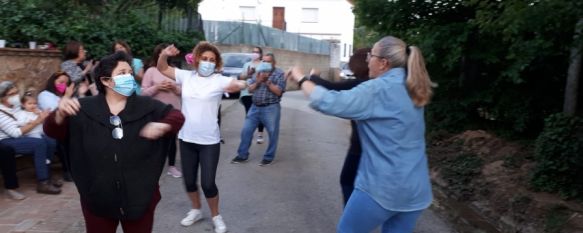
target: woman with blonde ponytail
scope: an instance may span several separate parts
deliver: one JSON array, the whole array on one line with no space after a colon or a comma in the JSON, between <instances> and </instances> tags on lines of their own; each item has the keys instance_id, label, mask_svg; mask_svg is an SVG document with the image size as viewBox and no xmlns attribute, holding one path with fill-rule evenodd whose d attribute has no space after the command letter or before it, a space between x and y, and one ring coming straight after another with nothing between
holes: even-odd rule
<instances>
[{"instance_id":1,"label":"woman with blonde ponytail","mask_svg":"<svg viewBox=\"0 0 583 233\"><path fill-rule=\"evenodd\" d=\"M401 40L390 35L378 41L367 56L370 80L365 82L350 90L344 91L331 91L319 86L305 77L300 67L294 67L289 74L311 100L310 106L323 113L356 121L362 148L362 155L353 193L350 197L338 225L337 233L370 232L382 225L382 233L412 233L417 220L421 214L432 202L432 195L425 149L425 133L424 106L430 102L433 84L429 78L421 51L416 46L408 46Z\"/></svg>"}]
</instances>

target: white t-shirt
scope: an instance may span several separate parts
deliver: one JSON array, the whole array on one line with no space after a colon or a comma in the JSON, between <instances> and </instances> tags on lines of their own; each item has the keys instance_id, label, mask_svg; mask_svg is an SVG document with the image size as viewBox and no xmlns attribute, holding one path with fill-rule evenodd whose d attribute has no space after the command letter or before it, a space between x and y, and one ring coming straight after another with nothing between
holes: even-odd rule
<instances>
[{"instance_id":1,"label":"white t-shirt","mask_svg":"<svg viewBox=\"0 0 583 233\"><path fill-rule=\"evenodd\" d=\"M182 104L181 111L185 117L185 121L183 126L179 132L178 138L186 142L194 143L204 145L210 145L220 143L220 132L218 124L218 109L224 90L234 78L223 76L219 74L214 74L208 77L199 77L196 72L187 70L175 69L176 83L182 87Z\"/></svg>"},{"instance_id":2,"label":"white t-shirt","mask_svg":"<svg viewBox=\"0 0 583 233\"><path fill-rule=\"evenodd\" d=\"M38 115L35 113L23 110L19 110L14 112L14 116L17 120L18 121L18 125L21 127L38 118ZM43 133L44 135L43 128L43 124L39 124L29 131L27 134L26 134L22 136L26 136L36 138L42 138Z\"/></svg>"}]
</instances>

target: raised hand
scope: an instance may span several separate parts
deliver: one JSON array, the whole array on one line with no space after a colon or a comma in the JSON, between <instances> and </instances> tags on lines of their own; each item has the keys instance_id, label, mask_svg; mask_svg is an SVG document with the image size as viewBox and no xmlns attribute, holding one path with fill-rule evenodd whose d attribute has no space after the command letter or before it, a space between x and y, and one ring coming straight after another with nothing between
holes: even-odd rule
<instances>
[{"instance_id":1,"label":"raised hand","mask_svg":"<svg viewBox=\"0 0 583 233\"><path fill-rule=\"evenodd\" d=\"M320 76L321 73L318 69L312 68L310 72L310 76L314 75L319 76Z\"/></svg>"},{"instance_id":2,"label":"raised hand","mask_svg":"<svg viewBox=\"0 0 583 233\"><path fill-rule=\"evenodd\" d=\"M56 115L55 119L57 124L58 124L62 123L65 117L73 115L76 115L80 108L81 107L79 102L76 98L72 98L73 92L74 91L67 91L66 90L65 95L62 96L57 109L56 111ZM71 84L68 88L72 88L75 84Z\"/></svg>"},{"instance_id":3,"label":"raised hand","mask_svg":"<svg viewBox=\"0 0 583 233\"><path fill-rule=\"evenodd\" d=\"M248 67L247 74L249 76L253 75L255 72L255 68L251 67Z\"/></svg>"},{"instance_id":4,"label":"raised hand","mask_svg":"<svg viewBox=\"0 0 583 233\"><path fill-rule=\"evenodd\" d=\"M304 77L304 73L301 67L297 66L295 66L288 70L287 75L286 73L287 78L292 78L293 81L298 82Z\"/></svg>"},{"instance_id":5,"label":"raised hand","mask_svg":"<svg viewBox=\"0 0 583 233\"><path fill-rule=\"evenodd\" d=\"M170 57L178 55L181 52L173 45L169 45L169 46L165 48L162 52L162 55L164 55L168 57Z\"/></svg>"}]
</instances>

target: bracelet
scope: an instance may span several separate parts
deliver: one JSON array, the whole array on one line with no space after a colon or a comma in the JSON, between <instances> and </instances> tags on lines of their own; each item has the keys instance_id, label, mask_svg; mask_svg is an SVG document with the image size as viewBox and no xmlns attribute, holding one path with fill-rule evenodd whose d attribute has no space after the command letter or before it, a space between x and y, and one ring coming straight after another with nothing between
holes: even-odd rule
<instances>
[{"instance_id":1,"label":"bracelet","mask_svg":"<svg viewBox=\"0 0 583 233\"><path fill-rule=\"evenodd\" d=\"M309 78L305 76L298 82L298 86L301 90L302 85L304 82L309 80Z\"/></svg>"}]
</instances>

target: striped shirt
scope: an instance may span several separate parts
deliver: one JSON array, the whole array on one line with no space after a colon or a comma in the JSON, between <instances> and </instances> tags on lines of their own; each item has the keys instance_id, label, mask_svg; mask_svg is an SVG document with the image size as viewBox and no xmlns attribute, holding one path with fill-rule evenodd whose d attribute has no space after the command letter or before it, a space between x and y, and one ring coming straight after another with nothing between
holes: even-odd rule
<instances>
[{"instance_id":1,"label":"striped shirt","mask_svg":"<svg viewBox=\"0 0 583 233\"><path fill-rule=\"evenodd\" d=\"M11 108L9 108L2 104L0 104L0 140L6 139L9 138L17 138L21 136L22 136L22 132L16 119L15 117L14 119L14 114L15 110Z\"/></svg>"}]
</instances>

